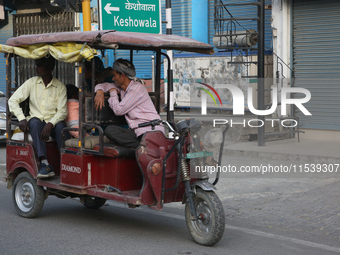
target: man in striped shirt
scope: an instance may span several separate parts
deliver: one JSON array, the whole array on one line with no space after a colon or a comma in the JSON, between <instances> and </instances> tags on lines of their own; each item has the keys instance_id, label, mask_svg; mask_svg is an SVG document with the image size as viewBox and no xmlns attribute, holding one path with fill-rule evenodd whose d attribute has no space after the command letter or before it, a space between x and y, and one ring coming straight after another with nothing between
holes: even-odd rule
<instances>
[{"instance_id":1,"label":"man in striped shirt","mask_svg":"<svg viewBox=\"0 0 340 255\"><path fill-rule=\"evenodd\" d=\"M106 83L98 84L95 88L96 95L95 100L95 109L102 109L104 106L104 93L109 92L111 97L108 100L110 108L114 111L115 115L119 116L124 115L129 126L129 130L115 125L108 126L105 130L105 134L110 140L119 145L134 149L138 147L143 134L148 131L152 130L151 126L138 128L138 125L153 120L160 118L146 89L141 83L139 79L135 77L136 73L134 65L127 60L121 59L117 59L113 65L113 79L114 83ZM160 130L164 133L164 126L156 126L155 129ZM119 101L118 94L121 94L121 101Z\"/></svg>"}]
</instances>

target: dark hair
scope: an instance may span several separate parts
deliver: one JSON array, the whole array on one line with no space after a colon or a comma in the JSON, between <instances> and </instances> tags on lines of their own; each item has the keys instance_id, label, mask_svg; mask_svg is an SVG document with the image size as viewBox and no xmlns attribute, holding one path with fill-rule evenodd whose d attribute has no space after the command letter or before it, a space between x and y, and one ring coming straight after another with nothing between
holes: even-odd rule
<instances>
[{"instance_id":1,"label":"dark hair","mask_svg":"<svg viewBox=\"0 0 340 255\"><path fill-rule=\"evenodd\" d=\"M55 60L50 54L47 58L45 55L45 57L38 59L35 60L35 65L38 66L42 66L47 67L53 69L54 69L55 65Z\"/></svg>"},{"instance_id":2,"label":"dark hair","mask_svg":"<svg viewBox=\"0 0 340 255\"><path fill-rule=\"evenodd\" d=\"M71 84L67 84L66 86L67 90L67 99L69 99L73 98L78 99L79 97L79 90L75 85Z\"/></svg>"},{"instance_id":3,"label":"dark hair","mask_svg":"<svg viewBox=\"0 0 340 255\"><path fill-rule=\"evenodd\" d=\"M102 73L105 69L104 65L102 61L98 56L94 56L93 61L94 59L95 65L95 72L100 73ZM85 68L91 70L92 68L92 60L90 61L85 61Z\"/></svg>"}]
</instances>

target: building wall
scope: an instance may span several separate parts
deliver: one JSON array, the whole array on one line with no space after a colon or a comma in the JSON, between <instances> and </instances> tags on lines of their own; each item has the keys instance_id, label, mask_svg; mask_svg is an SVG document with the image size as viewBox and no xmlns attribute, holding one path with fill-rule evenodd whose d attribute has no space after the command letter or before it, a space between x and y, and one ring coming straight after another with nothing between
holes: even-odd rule
<instances>
[{"instance_id":1,"label":"building wall","mask_svg":"<svg viewBox=\"0 0 340 255\"><path fill-rule=\"evenodd\" d=\"M179 56L174 58L174 97L177 107L200 107L201 101L201 94L197 87L203 87L198 82L202 82L214 87L218 84L229 84L234 85L241 89L245 97L244 108L248 110L248 100L247 95L248 87L253 88L253 94L252 101L255 108L257 107L257 78L245 78L249 76L256 76L257 72L257 65L246 65L241 62L253 61L257 61L257 56L245 57L238 56L202 57L188 57L184 58ZM208 97L208 107L223 110L233 111L233 98L231 92L227 89L216 89L222 100L223 106L218 105L216 106L212 99ZM270 104L272 97L270 89L273 84L272 73L272 56L267 54L265 68L265 91L265 104Z\"/></svg>"}]
</instances>

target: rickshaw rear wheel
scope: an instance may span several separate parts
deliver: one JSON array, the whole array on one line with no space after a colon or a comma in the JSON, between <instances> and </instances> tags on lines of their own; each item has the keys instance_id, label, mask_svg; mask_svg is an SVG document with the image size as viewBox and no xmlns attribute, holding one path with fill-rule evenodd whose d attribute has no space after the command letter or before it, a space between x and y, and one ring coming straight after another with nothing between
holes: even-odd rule
<instances>
[{"instance_id":1,"label":"rickshaw rear wheel","mask_svg":"<svg viewBox=\"0 0 340 255\"><path fill-rule=\"evenodd\" d=\"M104 206L107 200L103 198L87 196L87 197L84 198L83 203L85 207L92 209L98 209L103 206Z\"/></svg>"},{"instance_id":2,"label":"rickshaw rear wheel","mask_svg":"<svg viewBox=\"0 0 340 255\"><path fill-rule=\"evenodd\" d=\"M202 245L211 246L219 242L223 235L225 227L225 216L222 203L216 194L212 191L204 191L197 187L197 191L194 197L194 205L196 209L197 214L199 218L197 221L192 220L188 201L185 206L185 213L186 223L188 227L190 233L195 242Z\"/></svg>"},{"instance_id":3,"label":"rickshaw rear wheel","mask_svg":"<svg viewBox=\"0 0 340 255\"><path fill-rule=\"evenodd\" d=\"M45 192L43 187L37 185L37 181L32 177L30 173L26 172L21 172L16 178L13 186L12 197L14 204L16 210L20 216L28 218L33 218L37 216L41 211L43 207L45 198Z\"/></svg>"}]
</instances>

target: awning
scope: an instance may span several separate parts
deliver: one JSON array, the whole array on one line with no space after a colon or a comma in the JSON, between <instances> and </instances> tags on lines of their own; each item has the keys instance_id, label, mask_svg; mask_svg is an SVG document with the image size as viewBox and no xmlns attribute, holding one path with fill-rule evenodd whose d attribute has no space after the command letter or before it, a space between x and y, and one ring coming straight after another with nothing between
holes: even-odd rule
<instances>
[{"instance_id":1,"label":"awning","mask_svg":"<svg viewBox=\"0 0 340 255\"><path fill-rule=\"evenodd\" d=\"M81 61L84 59L90 61L96 54L97 56L97 51L86 44L77 44L73 42L57 42L59 43L50 44L40 43L42 44L25 45L13 47L14 46L2 45L0 43L0 52L5 53L11 53L26 58L34 59L38 59L43 57L49 54L53 56L56 60L69 63L73 63Z\"/></svg>"}]
</instances>

